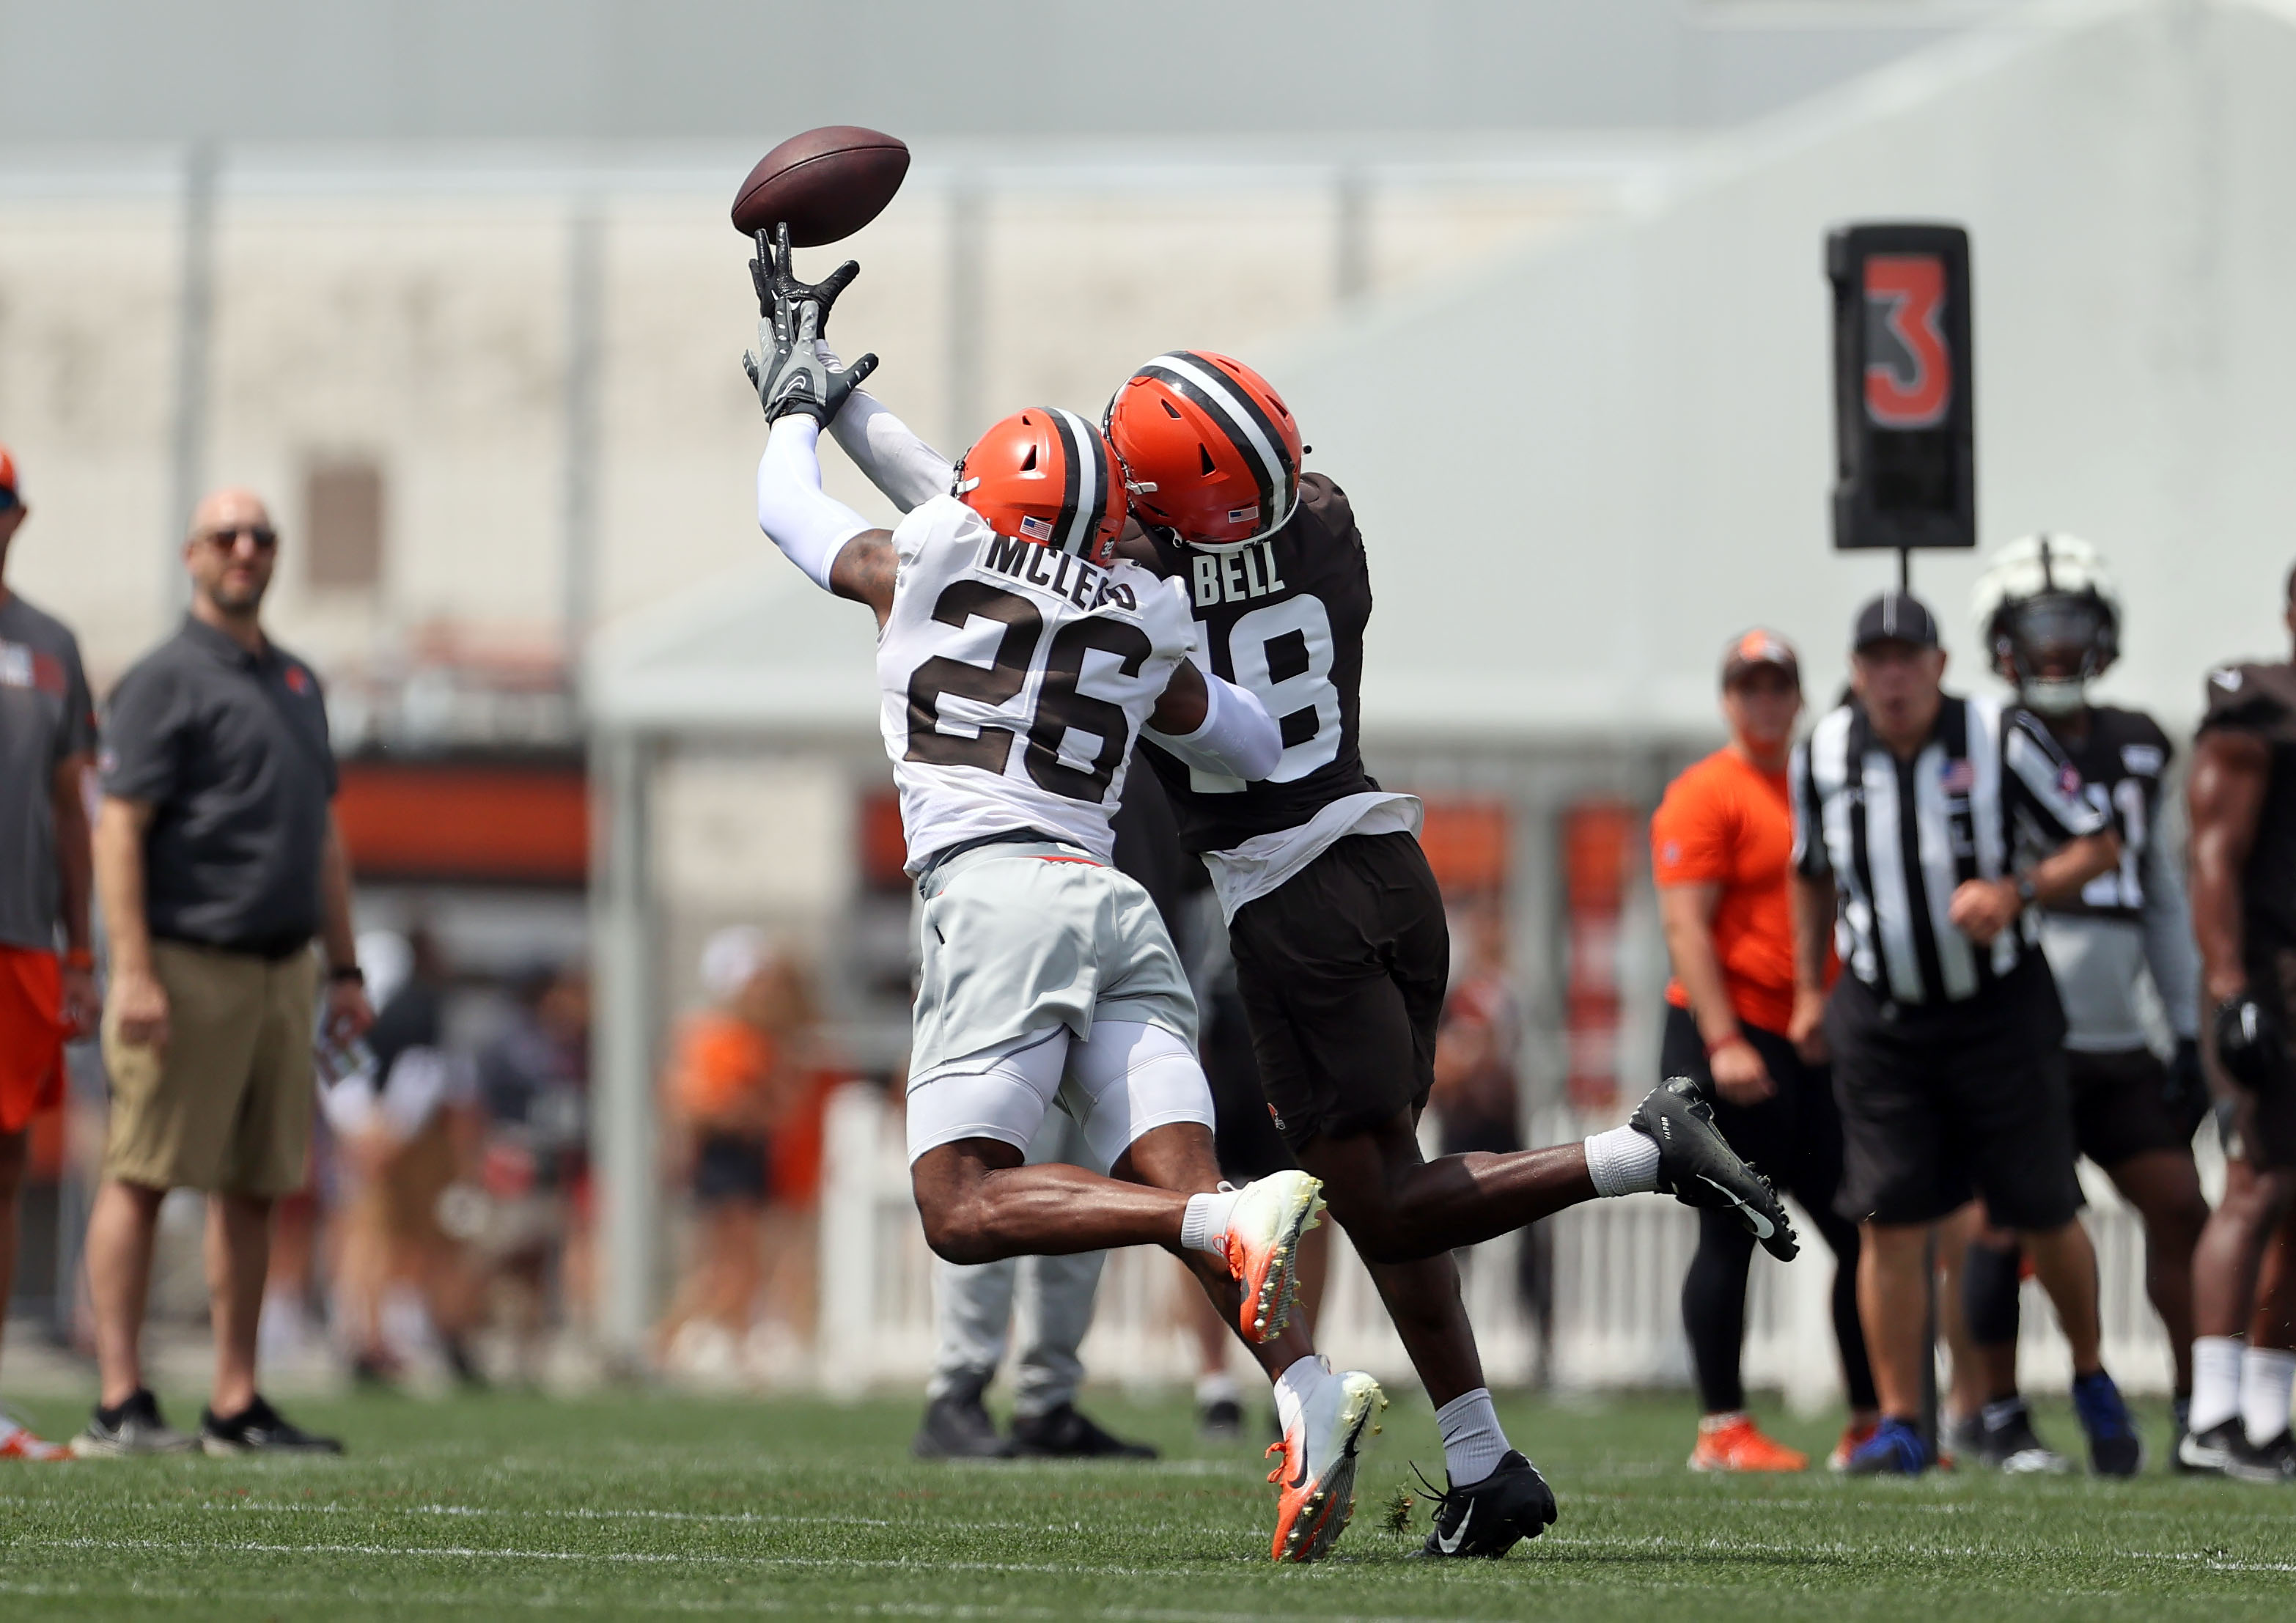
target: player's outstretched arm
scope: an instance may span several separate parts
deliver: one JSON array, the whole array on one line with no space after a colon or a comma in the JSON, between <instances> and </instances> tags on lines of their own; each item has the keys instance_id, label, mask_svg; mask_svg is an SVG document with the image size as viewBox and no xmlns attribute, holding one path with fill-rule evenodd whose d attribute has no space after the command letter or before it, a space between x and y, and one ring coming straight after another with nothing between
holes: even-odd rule
<instances>
[{"instance_id":1,"label":"player's outstretched arm","mask_svg":"<svg viewBox=\"0 0 2296 1623\"><path fill-rule=\"evenodd\" d=\"M1177 667L1144 732L1145 738L1191 766L1249 782L1263 779L1275 768L1283 751L1281 730L1255 695L1184 660Z\"/></svg>"},{"instance_id":2,"label":"player's outstretched arm","mask_svg":"<svg viewBox=\"0 0 2296 1623\"><path fill-rule=\"evenodd\" d=\"M881 402L864 389L856 389L831 422L831 432L840 447L882 493L905 514L936 496L951 495L955 480L955 467ZM816 353L825 367L837 371L842 363L825 342L816 342Z\"/></svg>"},{"instance_id":3,"label":"player's outstretched arm","mask_svg":"<svg viewBox=\"0 0 2296 1623\"><path fill-rule=\"evenodd\" d=\"M870 605L882 628L891 610L896 563L890 535L822 491L817 455L818 422L808 414L791 414L776 424L758 466L757 490L759 527L786 555L824 590Z\"/></svg>"}]
</instances>

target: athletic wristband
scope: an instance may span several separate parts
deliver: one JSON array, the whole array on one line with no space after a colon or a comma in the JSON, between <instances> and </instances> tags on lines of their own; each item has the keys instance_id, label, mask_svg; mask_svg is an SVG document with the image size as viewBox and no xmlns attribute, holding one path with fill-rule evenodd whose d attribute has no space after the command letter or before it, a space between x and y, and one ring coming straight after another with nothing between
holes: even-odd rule
<instances>
[{"instance_id":1,"label":"athletic wristband","mask_svg":"<svg viewBox=\"0 0 2296 1623\"><path fill-rule=\"evenodd\" d=\"M62 958L63 968L78 971L93 971L94 966L92 952L85 948L72 948L66 951Z\"/></svg>"}]
</instances>

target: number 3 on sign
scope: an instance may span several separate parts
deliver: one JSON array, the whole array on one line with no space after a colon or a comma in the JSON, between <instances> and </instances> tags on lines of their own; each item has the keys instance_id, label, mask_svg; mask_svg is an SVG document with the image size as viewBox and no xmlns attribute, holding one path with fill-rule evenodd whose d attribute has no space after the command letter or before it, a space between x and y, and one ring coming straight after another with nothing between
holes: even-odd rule
<instances>
[{"instance_id":1,"label":"number 3 on sign","mask_svg":"<svg viewBox=\"0 0 2296 1623\"><path fill-rule=\"evenodd\" d=\"M1304 594L1260 607L1239 617L1227 632L1232 680L1258 697L1282 730L1286 747L1267 781L1290 783L1335 760L1341 742L1342 718L1339 691L1330 679L1333 660L1333 641L1327 611L1320 598ZM1242 780L1191 768L1191 786L1200 793L1237 792L1246 787Z\"/></svg>"},{"instance_id":2,"label":"number 3 on sign","mask_svg":"<svg viewBox=\"0 0 2296 1623\"><path fill-rule=\"evenodd\" d=\"M1868 415L1878 427L1898 430L1932 428L1945 419L1952 400L1953 365L1942 328L1947 282L1943 260L1933 255L1876 255L1866 260L1866 340L1865 389Z\"/></svg>"}]
</instances>

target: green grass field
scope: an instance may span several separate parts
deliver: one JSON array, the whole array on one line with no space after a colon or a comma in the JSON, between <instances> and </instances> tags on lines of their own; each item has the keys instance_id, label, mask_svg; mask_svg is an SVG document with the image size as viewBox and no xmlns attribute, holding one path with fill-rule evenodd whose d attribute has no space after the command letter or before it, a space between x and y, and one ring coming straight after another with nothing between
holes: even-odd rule
<instances>
[{"instance_id":1,"label":"green grass field","mask_svg":"<svg viewBox=\"0 0 2296 1623\"><path fill-rule=\"evenodd\" d=\"M571 1402L500 1396L436 1402L373 1397L289 1406L304 1423L340 1430L355 1451L342 1462L224 1463L198 1458L0 1469L0 1617L288 1619L671 1615L1085 1619L1881 1619L2286 1617L2296 1600L2296 1494L2150 1473L2134 1484L1991 1480L1967 1471L1917 1482L1848 1483L1826 1475L1718 1481L1682 1470L1693 1409L1685 1398L1633 1398L1586 1406L1506 1402L1504 1419L1558 1487L1563 1516L1548 1536L1499 1563L1412 1563L1382 1515L1414 1457L1439 1476L1439 1453L1424 1402L1398 1401L1361 1478L1359 1519L1328 1563L1276 1570L1266 1559L1272 1504L1254 1448L1198 1447L1184 1404L1090 1400L1100 1418L1168 1449L1152 1466L920 1465L905 1454L915 1404L635 1398ZM78 1419L70 1405L29 1406L48 1435L65 1435ZM1778 1433L1822 1454L1829 1431L1779 1420ZM2048 1408L2044 1435L2077 1442L2070 1414ZM168 1407L180 1424L197 1414L197 1398L183 1393Z\"/></svg>"}]
</instances>

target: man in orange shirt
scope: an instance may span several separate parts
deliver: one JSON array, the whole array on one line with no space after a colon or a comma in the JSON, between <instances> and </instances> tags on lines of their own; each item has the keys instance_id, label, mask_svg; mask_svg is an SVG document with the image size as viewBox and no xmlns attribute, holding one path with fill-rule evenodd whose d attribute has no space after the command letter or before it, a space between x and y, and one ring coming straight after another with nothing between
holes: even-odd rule
<instances>
[{"instance_id":1,"label":"man in orange shirt","mask_svg":"<svg viewBox=\"0 0 2296 1623\"><path fill-rule=\"evenodd\" d=\"M90 835L82 788L96 735L93 706L75 638L65 627L0 586L0 1317L4 1317L17 1245L17 1209L35 1115L55 1108L64 1086L64 1040L92 1030L99 1011L90 955ZM20 496L13 457L0 447L0 570L28 511ZM43 1442L0 1411L0 1459L53 1460L67 1457L62 1447Z\"/></svg>"},{"instance_id":2,"label":"man in orange shirt","mask_svg":"<svg viewBox=\"0 0 2296 1623\"><path fill-rule=\"evenodd\" d=\"M1788 888L1792 835L1786 766L1801 701L1797 655L1782 638L1758 628L1735 640L1724 658L1721 704L1732 741L1676 778L1652 823L1653 869L1675 978L1669 986L1660 1074L1694 1077L1714 1098L1716 1122L1734 1148L1800 1201L1837 1258L1832 1311L1852 1412L1836 1466L1878 1412L1856 1301L1857 1228L1833 1212L1843 1143L1821 1037L1798 1048L1786 1036L1793 1007L1794 967ZM1690 1465L1699 1471L1799 1471L1808 1458L1763 1436L1745 1409L1740 1366L1751 1238L1737 1222L1701 1211L1701 1240L1683 1287L1683 1309L1705 1412Z\"/></svg>"}]
</instances>

